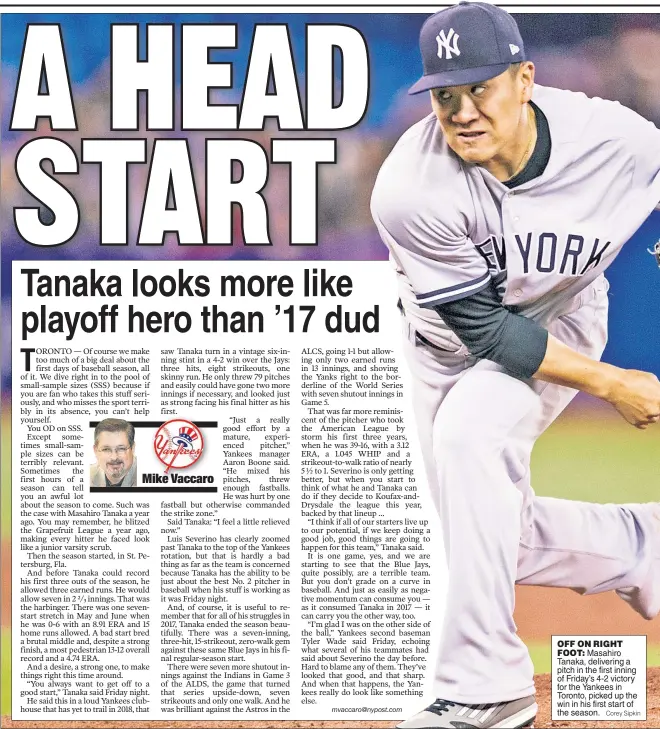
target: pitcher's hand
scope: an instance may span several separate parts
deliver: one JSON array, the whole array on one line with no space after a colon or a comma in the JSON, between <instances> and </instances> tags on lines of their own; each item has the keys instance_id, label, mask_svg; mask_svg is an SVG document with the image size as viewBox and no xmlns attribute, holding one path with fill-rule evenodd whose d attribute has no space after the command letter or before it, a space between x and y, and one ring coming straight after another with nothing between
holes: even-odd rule
<instances>
[{"instance_id":1,"label":"pitcher's hand","mask_svg":"<svg viewBox=\"0 0 660 729\"><path fill-rule=\"evenodd\" d=\"M614 381L606 398L628 422L638 428L644 429L660 420L660 382L655 374L636 370L622 370L620 374Z\"/></svg>"}]
</instances>

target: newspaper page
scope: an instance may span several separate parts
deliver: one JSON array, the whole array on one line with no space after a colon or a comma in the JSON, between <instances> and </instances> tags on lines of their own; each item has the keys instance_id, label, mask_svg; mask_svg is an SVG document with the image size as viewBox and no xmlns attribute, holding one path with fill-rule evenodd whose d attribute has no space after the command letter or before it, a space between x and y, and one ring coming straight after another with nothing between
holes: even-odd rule
<instances>
[{"instance_id":1,"label":"newspaper page","mask_svg":"<svg viewBox=\"0 0 660 729\"><path fill-rule=\"evenodd\" d=\"M123 7L6 8L1 17L2 444L2 727L339 726L435 727L657 726L660 714L660 562L658 444L660 349L653 318L660 302L660 82L660 18L653 8L505 7L474 4L440 7ZM515 370L515 353L530 334L504 339L515 318L571 347L590 376L580 380ZM488 316L506 316L496 347L477 357L493 329L477 313L486 290L495 292ZM594 385L615 371L619 395Z\"/></svg>"}]
</instances>

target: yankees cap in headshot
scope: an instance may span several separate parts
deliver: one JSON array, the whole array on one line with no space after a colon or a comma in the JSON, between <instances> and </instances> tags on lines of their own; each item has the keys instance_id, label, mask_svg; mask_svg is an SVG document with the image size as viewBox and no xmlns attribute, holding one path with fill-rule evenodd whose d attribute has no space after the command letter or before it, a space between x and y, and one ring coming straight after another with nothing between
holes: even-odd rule
<instances>
[{"instance_id":1,"label":"yankees cap in headshot","mask_svg":"<svg viewBox=\"0 0 660 729\"><path fill-rule=\"evenodd\" d=\"M522 39L516 21L509 13L493 5L481 2L468 2L464 0L458 4L442 10L429 17L421 28L419 41L423 67L423 75L409 90L408 94L415 94L435 88L477 83L502 74L511 64L527 60Z\"/></svg>"}]
</instances>

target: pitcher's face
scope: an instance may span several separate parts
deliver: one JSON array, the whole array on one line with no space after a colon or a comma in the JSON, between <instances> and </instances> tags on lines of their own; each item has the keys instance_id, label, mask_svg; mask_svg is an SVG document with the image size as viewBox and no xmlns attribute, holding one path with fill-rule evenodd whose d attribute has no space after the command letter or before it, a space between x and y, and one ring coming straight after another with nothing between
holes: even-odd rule
<instances>
[{"instance_id":1,"label":"pitcher's face","mask_svg":"<svg viewBox=\"0 0 660 729\"><path fill-rule=\"evenodd\" d=\"M488 80L475 84L431 89L432 106L449 147L465 162L482 165L500 157L505 158L510 152L513 156L520 143L521 125L524 129L525 105L531 98L534 75L533 64L526 62Z\"/></svg>"}]
</instances>

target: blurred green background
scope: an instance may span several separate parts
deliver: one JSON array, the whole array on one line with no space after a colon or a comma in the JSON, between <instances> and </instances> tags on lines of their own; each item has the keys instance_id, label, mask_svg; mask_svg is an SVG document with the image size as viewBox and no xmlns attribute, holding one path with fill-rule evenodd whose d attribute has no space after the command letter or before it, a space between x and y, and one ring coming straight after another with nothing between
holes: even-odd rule
<instances>
[{"instance_id":1,"label":"blurred green background","mask_svg":"<svg viewBox=\"0 0 660 729\"><path fill-rule=\"evenodd\" d=\"M532 462L533 486L537 494L541 495L604 503L648 502L660 499L660 472L657 467L660 454L660 432L657 427L642 431L630 426L611 407L595 405L590 399L575 404L539 438L533 453Z\"/></svg>"}]
</instances>

